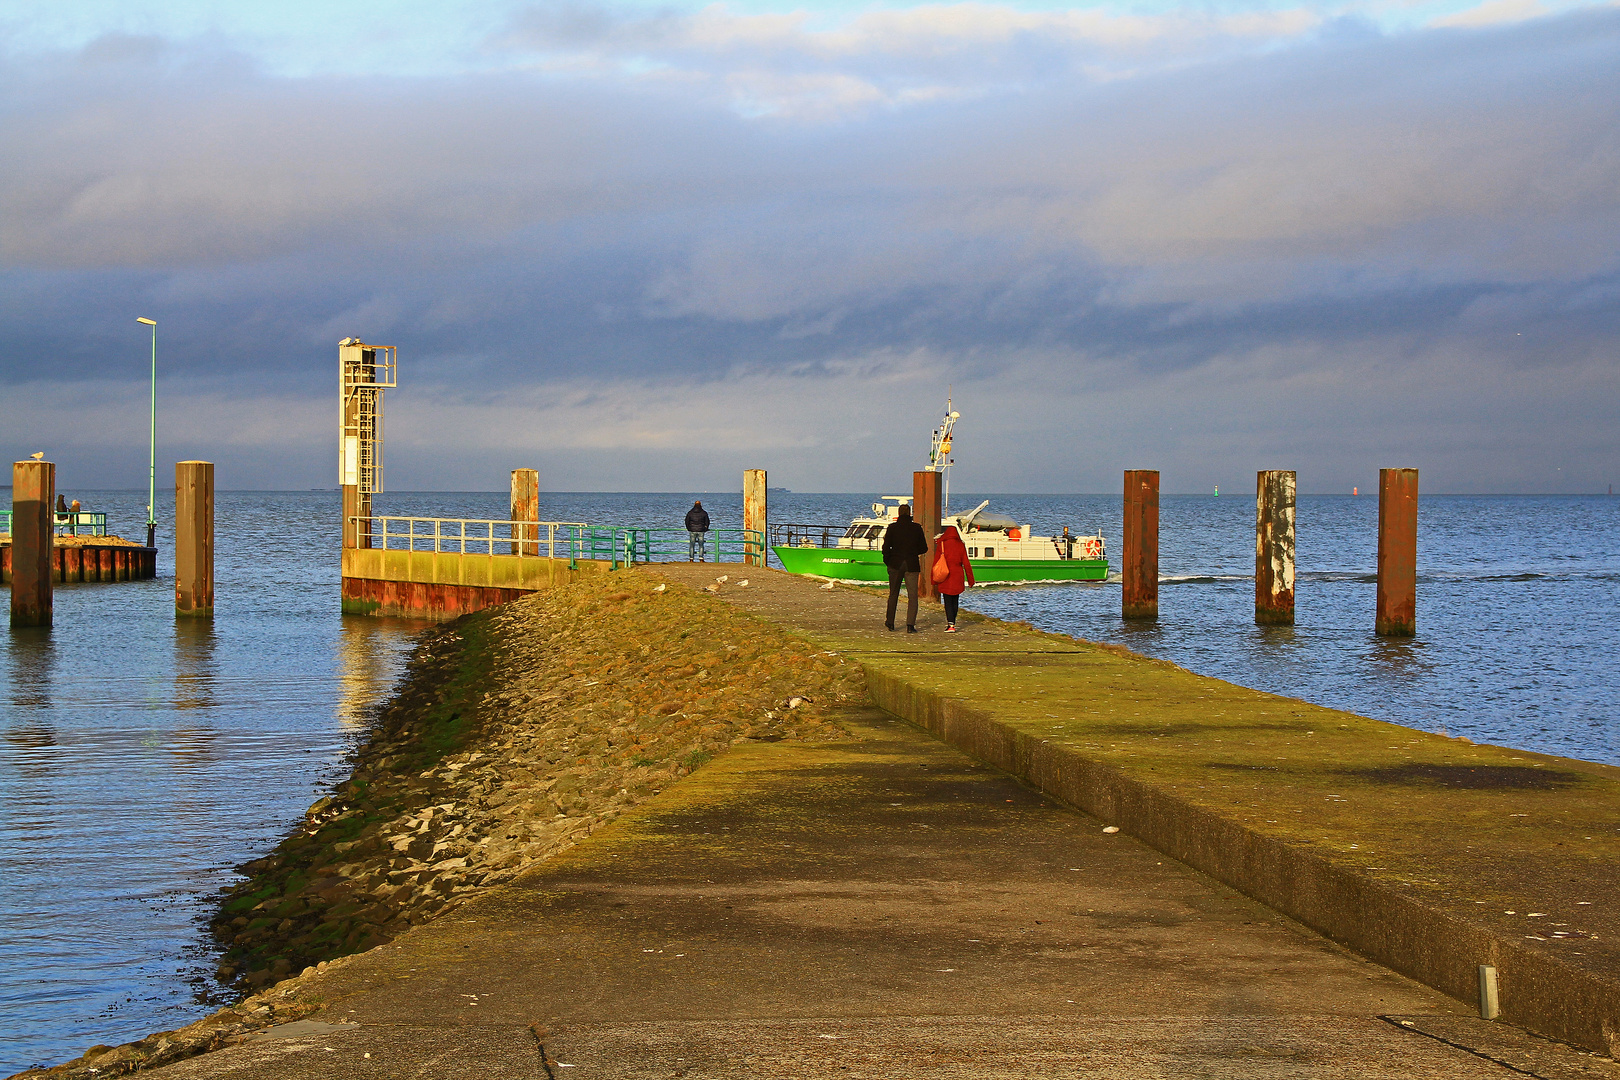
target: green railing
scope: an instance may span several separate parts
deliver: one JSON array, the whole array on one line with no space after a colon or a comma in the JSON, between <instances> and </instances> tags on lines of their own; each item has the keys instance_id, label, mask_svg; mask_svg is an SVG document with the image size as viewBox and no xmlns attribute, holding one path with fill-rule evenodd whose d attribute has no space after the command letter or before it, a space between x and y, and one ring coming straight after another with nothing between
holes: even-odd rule
<instances>
[{"instance_id":1,"label":"green railing","mask_svg":"<svg viewBox=\"0 0 1620 1080\"><path fill-rule=\"evenodd\" d=\"M624 535L629 562L688 561L692 558L689 533L685 529L657 528L614 530ZM764 532L760 530L736 529L712 529L705 533L705 560L715 562L755 562L766 552Z\"/></svg>"},{"instance_id":2,"label":"green railing","mask_svg":"<svg viewBox=\"0 0 1620 1080\"><path fill-rule=\"evenodd\" d=\"M55 531L77 535L107 536L107 516L105 512L71 511L53 513ZM13 510L2 510L0 514L0 533L9 535L12 531Z\"/></svg>"}]
</instances>

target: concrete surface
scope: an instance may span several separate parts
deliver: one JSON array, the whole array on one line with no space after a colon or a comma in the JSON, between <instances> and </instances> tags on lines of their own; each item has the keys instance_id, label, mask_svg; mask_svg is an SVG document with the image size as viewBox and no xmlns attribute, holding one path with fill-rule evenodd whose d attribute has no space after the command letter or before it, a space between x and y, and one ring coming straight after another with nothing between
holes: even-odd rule
<instances>
[{"instance_id":1,"label":"concrete surface","mask_svg":"<svg viewBox=\"0 0 1620 1080\"><path fill-rule=\"evenodd\" d=\"M253 1041L153 1071L154 1078L763 1077L1502 1077L1523 1074L1505 1064L1514 1030L1485 1024L1499 1039L1494 1061L1468 1049L1468 1011L1446 997L1357 957L1095 819L1065 808L875 708L843 715L852 738L831 744L743 743L542 868L387 945L314 977L326 1010ZM1608 1065L1549 1043L1552 1063L1534 1075L1611 1076Z\"/></svg>"},{"instance_id":2,"label":"concrete surface","mask_svg":"<svg viewBox=\"0 0 1620 1080\"><path fill-rule=\"evenodd\" d=\"M963 617L960 634L943 635L940 608L925 604L918 635L889 633L882 626L882 590L842 586L829 590L779 571L750 569L746 588L735 569L686 564L647 571L698 587L730 573L719 597L862 662L876 703L1074 806L1081 807L1362 953L1473 1004L1480 963L1498 967L1504 1019L1602 1053L1620 1048L1620 768L1447 738L1225 683L1117 649L977 617Z\"/></svg>"}]
</instances>

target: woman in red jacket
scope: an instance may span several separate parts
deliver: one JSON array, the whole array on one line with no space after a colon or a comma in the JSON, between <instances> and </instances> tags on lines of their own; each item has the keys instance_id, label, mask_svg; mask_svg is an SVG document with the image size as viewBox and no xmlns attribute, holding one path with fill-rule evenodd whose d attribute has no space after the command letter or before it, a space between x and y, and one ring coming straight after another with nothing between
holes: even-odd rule
<instances>
[{"instance_id":1,"label":"woman in red jacket","mask_svg":"<svg viewBox=\"0 0 1620 1080\"><path fill-rule=\"evenodd\" d=\"M973 571L963 542L955 526L946 526L936 540L936 560L943 560L947 573L943 580L937 580L937 587L943 601L947 624L945 632L956 632L955 622L957 617L959 598L966 587L974 584Z\"/></svg>"}]
</instances>

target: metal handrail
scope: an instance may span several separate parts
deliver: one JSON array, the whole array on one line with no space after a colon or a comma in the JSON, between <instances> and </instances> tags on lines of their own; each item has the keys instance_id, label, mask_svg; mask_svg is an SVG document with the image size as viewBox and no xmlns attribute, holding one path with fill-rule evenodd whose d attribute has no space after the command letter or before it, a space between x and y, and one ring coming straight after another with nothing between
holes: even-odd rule
<instances>
[{"instance_id":1,"label":"metal handrail","mask_svg":"<svg viewBox=\"0 0 1620 1080\"><path fill-rule=\"evenodd\" d=\"M81 511L54 512L54 525L57 530L64 530L73 535L107 536L107 514L103 512Z\"/></svg>"},{"instance_id":2,"label":"metal handrail","mask_svg":"<svg viewBox=\"0 0 1620 1080\"><path fill-rule=\"evenodd\" d=\"M847 534L853 526L848 524L772 523L770 527L770 546L835 548L842 547L863 550L879 550L882 544L882 532L875 537L847 538Z\"/></svg>"},{"instance_id":3,"label":"metal handrail","mask_svg":"<svg viewBox=\"0 0 1620 1080\"><path fill-rule=\"evenodd\" d=\"M503 554L538 557L543 546L546 550L545 557L556 558L558 545L563 545L566 553L559 557L571 557L589 526L581 522L542 522L493 519L459 519L428 517L371 516L358 515L351 517L364 546L383 549L468 554ZM503 545L507 550L498 552L495 545Z\"/></svg>"},{"instance_id":4,"label":"metal handrail","mask_svg":"<svg viewBox=\"0 0 1620 1080\"><path fill-rule=\"evenodd\" d=\"M615 567L660 561L686 561L690 534L684 529L593 527L585 523L356 515L351 518L363 548L459 554L510 555L610 562ZM766 552L764 530L716 529L707 533L714 561L749 561L763 558Z\"/></svg>"},{"instance_id":5,"label":"metal handrail","mask_svg":"<svg viewBox=\"0 0 1620 1080\"><path fill-rule=\"evenodd\" d=\"M107 516L106 512L79 511L53 512L53 527L57 530L64 530L73 535L107 536ZM13 510L0 510L0 532L8 535L12 532L13 518Z\"/></svg>"},{"instance_id":6,"label":"metal handrail","mask_svg":"<svg viewBox=\"0 0 1620 1080\"><path fill-rule=\"evenodd\" d=\"M624 530L631 562L640 563L659 561L687 561L690 557L690 533L683 528L633 528ZM706 557L715 562L729 561L762 564L767 552L766 535L763 530L722 528L706 530Z\"/></svg>"}]
</instances>

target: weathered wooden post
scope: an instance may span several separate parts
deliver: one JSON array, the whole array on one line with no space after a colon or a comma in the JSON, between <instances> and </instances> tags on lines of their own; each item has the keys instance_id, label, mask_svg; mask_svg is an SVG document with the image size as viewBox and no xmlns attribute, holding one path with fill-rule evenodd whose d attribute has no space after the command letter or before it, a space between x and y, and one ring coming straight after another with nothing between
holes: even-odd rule
<instances>
[{"instance_id":1,"label":"weathered wooden post","mask_svg":"<svg viewBox=\"0 0 1620 1080\"><path fill-rule=\"evenodd\" d=\"M53 619L53 577L52 552L54 541L54 462L30 460L13 463L13 505L11 555L11 602L10 625L14 627L51 626Z\"/></svg>"},{"instance_id":2,"label":"weathered wooden post","mask_svg":"<svg viewBox=\"0 0 1620 1080\"><path fill-rule=\"evenodd\" d=\"M1121 557L1122 617L1129 620L1153 620L1158 618L1159 476L1158 470L1127 470L1124 474L1124 494L1123 553Z\"/></svg>"},{"instance_id":3,"label":"weathered wooden post","mask_svg":"<svg viewBox=\"0 0 1620 1080\"><path fill-rule=\"evenodd\" d=\"M921 526L928 543L928 552L920 559L919 598L939 598L938 588L931 578L936 534L941 530L942 498L942 473L930 470L914 472L912 511L913 520Z\"/></svg>"},{"instance_id":4,"label":"weathered wooden post","mask_svg":"<svg viewBox=\"0 0 1620 1080\"><path fill-rule=\"evenodd\" d=\"M1260 625L1293 625L1295 621L1295 540L1296 472L1274 470L1257 472L1257 502L1255 568L1255 622Z\"/></svg>"},{"instance_id":5,"label":"weathered wooden post","mask_svg":"<svg viewBox=\"0 0 1620 1080\"><path fill-rule=\"evenodd\" d=\"M1415 636L1416 548L1419 474L1417 468L1396 469L1380 469L1379 488L1379 525L1377 563L1377 605L1375 631L1379 636Z\"/></svg>"},{"instance_id":6,"label":"weathered wooden post","mask_svg":"<svg viewBox=\"0 0 1620 1080\"><path fill-rule=\"evenodd\" d=\"M762 468L744 471L744 502L743 529L748 532L758 532L758 542L745 534L744 560L747 564L762 567L766 565L768 508L767 503L767 473Z\"/></svg>"},{"instance_id":7,"label":"weathered wooden post","mask_svg":"<svg viewBox=\"0 0 1620 1080\"><path fill-rule=\"evenodd\" d=\"M214 464L206 461L181 461L175 465L175 611L177 616L212 618L214 603Z\"/></svg>"},{"instance_id":8,"label":"weathered wooden post","mask_svg":"<svg viewBox=\"0 0 1620 1080\"><path fill-rule=\"evenodd\" d=\"M515 469L511 471L510 510L513 532L512 555L537 556L539 551L537 525L531 527L520 523L533 522L537 523L539 519L538 493L538 471L534 469Z\"/></svg>"}]
</instances>

